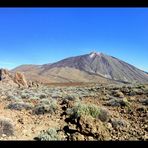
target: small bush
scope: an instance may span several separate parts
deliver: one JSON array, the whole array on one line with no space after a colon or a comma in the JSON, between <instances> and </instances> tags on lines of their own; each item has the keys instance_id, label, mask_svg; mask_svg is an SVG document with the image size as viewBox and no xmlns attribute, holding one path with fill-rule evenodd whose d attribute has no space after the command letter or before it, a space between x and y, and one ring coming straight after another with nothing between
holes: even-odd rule
<instances>
[{"instance_id":1,"label":"small bush","mask_svg":"<svg viewBox=\"0 0 148 148\"><path fill-rule=\"evenodd\" d=\"M120 104L118 100L119 99L112 99L108 101L107 104L109 106L114 106L112 107L116 106L120 106Z\"/></svg>"},{"instance_id":2,"label":"small bush","mask_svg":"<svg viewBox=\"0 0 148 148\"><path fill-rule=\"evenodd\" d=\"M42 104L48 104L46 105L50 104L50 100L48 99L43 99L39 102Z\"/></svg>"},{"instance_id":3,"label":"small bush","mask_svg":"<svg viewBox=\"0 0 148 148\"><path fill-rule=\"evenodd\" d=\"M29 94L25 93L22 93L21 96L22 99L28 99L30 97Z\"/></svg>"},{"instance_id":4,"label":"small bush","mask_svg":"<svg viewBox=\"0 0 148 148\"><path fill-rule=\"evenodd\" d=\"M127 122L125 120L119 119L113 119L112 118L111 123L114 129L115 128L116 129L120 127L124 127L128 126Z\"/></svg>"},{"instance_id":5,"label":"small bush","mask_svg":"<svg viewBox=\"0 0 148 148\"><path fill-rule=\"evenodd\" d=\"M130 89L125 86L124 85L121 89L122 92L127 94L128 93L130 92Z\"/></svg>"},{"instance_id":6,"label":"small bush","mask_svg":"<svg viewBox=\"0 0 148 148\"><path fill-rule=\"evenodd\" d=\"M21 102L14 102L16 103L11 103L6 107L9 109L15 110L19 110L20 111L24 109L27 110L32 109L32 105L31 105L27 103Z\"/></svg>"},{"instance_id":7,"label":"small bush","mask_svg":"<svg viewBox=\"0 0 148 148\"><path fill-rule=\"evenodd\" d=\"M48 103L50 104L44 104L42 103L34 107L36 108L33 109L33 113L39 115L40 114L51 113L51 114L55 112L57 108L57 101L56 100L52 100Z\"/></svg>"},{"instance_id":8,"label":"small bush","mask_svg":"<svg viewBox=\"0 0 148 148\"><path fill-rule=\"evenodd\" d=\"M66 95L64 98L64 100L73 101L75 101L79 99L78 96L72 95Z\"/></svg>"},{"instance_id":9,"label":"small bush","mask_svg":"<svg viewBox=\"0 0 148 148\"><path fill-rule=\"evenodd\" d=\"M144 105L148 105L148 99L144 99L142 100L139 101Z\"/></svg>"},{"instance_id":10,"label":"small bush","mask_svg":"<svg viewBox=\"0 0 148 148\"><path fill-rule=\"evenodd\" d=\"M41 131L38 137L35 138L35 140L42 141L54 141L61 140L61 139L58 134L57 131L57 129L53 128L51 128L46 131Z\"/></svg>"},{"instance_id":11,"label":"small bush","mask_svg":"<svg viewBox=\"0 0 148 148\"><path fill-rule=\"evenodd\" d=\"M129 94L129 96L135 96L136 94L136 92L132 91L130 91Z\"/></svg>"},{"instance_id":12,"label":"small bush","mask_svg":"<svg viewBox=\"0 0 148 148\"><path fill-rule=\"evenodd\" d=\"M110 116L109 111L105 108L99 107L95 105L91 104L83 104L77 103L77 105L70 109L68 108L66 111L67 115L71 115L69 116L73 118L78 118L78 117L86 115L88 116L92 116L94 118L99 119L103 122L108 122L110 118Z\"/></svg>"},{"instance_id":13,"label":"small bush","mask_svg":"<svg viewBox=\"0 0 148 148\"><path fill-rule=\"evenodd\" d=\"M78 103L77 105L72 108L67 110L66 113L69 114L69 115L74 117L77 118L83 115L89 115L95 118L97 118L100 113L100 111L98 107L98 106L90 104L89 105L83 104Z\"/></svg>"},{"instance_id":14,"label":"small bush","mask_svg":"<svg viewBox=\"0 0 148 148\"><path fill-rule=\"evenodd\" d=\"M115 107L113 106L129 106L130 104L126 98L121 99L117 98L119 99L112 99L107 102L107 105Z\"/></svg>"},{"instance_id":15,"label":"small bush","mask_svg":"<svg viewBox=\"0 0 148 148\"><path fill-rule=\"evenodd\" d=\"M133 88L129 94L131 96L138 95L142 95L144 93L142 89Z\"/></svg>"},{"instance_id":16,"label":"small bush","mask_svg":"<svg viewBox=\"0 0 148 148\"><path fill-rule=\"evenodd\" d=\"M55 100L50 100L50 106L56 109L57 107L57 101Z\"/></svg>"},{"instance_id":17,"label":"small bush","mask_svg":"<svg viewBox=\"0 0 148 148\"><path fill-rule=\"evenodd\" d=\"M114 95L114 97L124 98L124 94L118 90L114 90L113 92L112 90L112 94Z\"/></svg>"},{"instance_id":18,"label":"small bush","mask_svg":"<svg viewBox=\"0 0 148 148\"><path fill-rule=\"evenodd\" d=\"M8 95L7 98L11 100L20 100L21 97L20 96L12 95Z\"/></svg>"},{"instance_id":19,"label":"small bush","mask_svg":"<svg viewBox=\"0 0 148 148\"><path fill-rule=\"evenodd\" d=\"M40 100L40 98L36 96L31 96L27 99L32 100Z\"/></svg>"},{"instance_id":20,"label":"small bush","mask_svg":"<svg viewBox=\"0 0 148 148\"><path fill-rule=\"evenodd\" d=\"M148 97L148 88L145 88L144 91L144 95L145 93Z\"/></svg>"},{"instance_id":21,"label":"small bush","mask_svg":"<svg viewBox=\"0 0 148 148\"><path fill-rule=\"evenodd\" d=\"M46 94L40 94L39 97L40 99L44 99L48 97L47 96Z\"/></svg>"},{"instance_id":22,"label":"small bush","mask_svg":"<svg viewBox=\"0 0 148 148\"><path fill-rule=\"evenodd\" d=\"M0 135L1 137L4 133L6 136L12 136L14 134L14 130L12 122L10 119L0 117Z\"/></svg>"},{"instance_id":23,"label":"small bush","mask_svg":"<svg viewBox=\"0 0 148 148\"><path fill-rule=\"evenodd\" d=\"M108 122L110 118L110 116L109 111L105 108L100 108L100 112L98 116L99 119L103 122Z\"/></svg>"}]
</instances>

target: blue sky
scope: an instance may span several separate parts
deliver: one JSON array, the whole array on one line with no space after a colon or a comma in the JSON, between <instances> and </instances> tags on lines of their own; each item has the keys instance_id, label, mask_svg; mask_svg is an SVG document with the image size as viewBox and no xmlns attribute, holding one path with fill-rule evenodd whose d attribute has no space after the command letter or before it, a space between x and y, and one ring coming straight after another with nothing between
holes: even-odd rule
<instances>
[{"instance_id":1,"label":"blue sky","mask_svg":"<svg viewBox=\"0 0 148 148\"><path fill-rule=\"evenodd\" d=\"M5 67L10 69L22 64L40 64L51 63L62 59L67 57L79 55L88 53L94 50L116 57L129 63L143 70L148 71L148 8L0 8L0 67Z\"/></svg>"}]
</instances>

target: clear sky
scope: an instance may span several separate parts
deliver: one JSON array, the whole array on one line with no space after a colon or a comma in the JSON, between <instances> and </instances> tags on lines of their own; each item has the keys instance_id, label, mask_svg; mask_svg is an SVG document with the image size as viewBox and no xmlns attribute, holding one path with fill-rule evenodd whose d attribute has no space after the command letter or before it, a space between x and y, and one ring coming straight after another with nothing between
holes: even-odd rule
<instances>
[{"instance_id":1,"label":"clear sky","mask_svg":"<svg viewBox=\"0 0 148 148\"><path fill-rule=\"evenodd\" d=\"M10 69L22 64L42 64L55 62L62 59L67 57L85 54L89 53L94 50L116 57L133 65L143 70L148 71L148 8L0 8L0 67L5 67Z\"/></svg>"}]
</instances>

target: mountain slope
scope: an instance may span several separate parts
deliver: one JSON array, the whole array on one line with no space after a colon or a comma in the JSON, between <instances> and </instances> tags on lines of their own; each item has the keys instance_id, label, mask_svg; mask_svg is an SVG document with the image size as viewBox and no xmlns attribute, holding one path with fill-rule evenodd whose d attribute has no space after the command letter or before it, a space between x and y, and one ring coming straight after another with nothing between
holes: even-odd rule
<instances>
[{"instance_id":1,"label":"mountain slope","mask_svg":"<svg viewBox=\"0 0 148 148\"><path fill-rule=\"evenodd\" d=\"M20 71L24 72L31 71L36 71L37 70L38 71L41 66L39 65L33 65L29 64L31 65L21 65L13 69L12 71Z\"/></svg>"},{"instance_id":2,"label":"mountain slope","mask_svg":"<svg viewBox=\"0 0 148 148\"><path fill-rule=\"evenodd\" d=\"M68 81L66 80L73 81L90 81L88 82L94 81L100 79L104 79L102 80L106 81L106 77L108 79L120 81L131 82L140 82L145 83L143 82L148 82L148 78L147 74L135 67L123 61L116 58L102 53L92 52L92 53L74 57L67 58L52 64L48 64L40 66L36 66L34 65L33 67L29 66L29 68L24 68L20 67L15 69L16 70L23 71L29 75L29 74L33 73L40 76L40 77L44 77L51 78L50 80L55 79L61 79L64 81Z\"/></svg>"},{"instance_id":3,"label":"mountain slope","mask_svg":"<svg viewBox=\"0 0 148 148\"><path fill-rule=\"evenodd\" d=\"M101 76L93 75L91 75L83 71L78 70L78 69L67 67L56 67L46 70L44 70L48 67L45 68L44 66L39 68L37 71L36 66L32 67L32 70L27 64L27 68L23 65L24 66L20 66L12 71L16 72L14 71L19 71L23 72L26 77L28 80L37 81L45 83L55 83L76 82L92 82L107 83L112 82L114 81L105 78Z\"/></svg>"}]
</instances>

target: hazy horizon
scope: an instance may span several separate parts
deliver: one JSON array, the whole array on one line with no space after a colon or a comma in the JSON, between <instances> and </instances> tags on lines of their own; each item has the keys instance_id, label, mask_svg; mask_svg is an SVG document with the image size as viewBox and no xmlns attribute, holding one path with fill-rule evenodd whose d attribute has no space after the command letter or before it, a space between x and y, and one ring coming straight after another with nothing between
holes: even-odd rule
<instances>
[{"instance_id":1,"label":"hazy horizon","mask_svg":"<svg viewBox=\"0 0 148 148\"><path fill-rule=\"evenodd\" d=\"M68 57L76 56L85 54L95 51L104 53L108 55L113 56L130 64L144 71L148 71L147 49L148 47L147 41L148 27L148 18L147 20L148 10L145 8L0 8L0 26L1 30L0 35L0 52L1 50L0 59L0 67L5 68L12 69L23 64L35 64L40 65L49 63L53 63Z\"/></svg>"}]
</instances>

